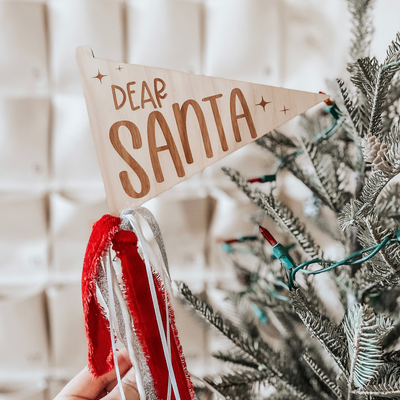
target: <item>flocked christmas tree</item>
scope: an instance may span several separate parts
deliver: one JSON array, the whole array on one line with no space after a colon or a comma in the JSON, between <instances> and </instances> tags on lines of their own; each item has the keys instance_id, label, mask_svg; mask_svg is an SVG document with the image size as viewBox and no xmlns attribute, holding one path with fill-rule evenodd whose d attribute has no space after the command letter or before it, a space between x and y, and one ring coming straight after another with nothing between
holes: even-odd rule
<instances>
[{"instance_id":1,"label":"flocked christmas tree","mask_svg":"<svg viewBox=\"0 0 400 400\"><path fill-rule=\"evenodd\" d=\"M235 267L244 289L238 293L229 293L228 297L237 309L237 318L233 320L224 317L192 294L186 285L180 283L180 291L186 301L232 342L232 350L214 355L233 366L230 374L207 378L207 382L227 399L259 399L263 383L276 389L267 399L367 399L400 398L400 351L392 351L400 337L400 211L399 186L392 180L400 171L400 75L400 35L392 42L382 63L368 55L372 31L370 0L348 0L353 22L353 39L348 67L351 82L337 81L337 94L326 106L326 114L303 118L304 134L292 140L277 131L271 132L260 139L257 143L278 158L278 170L286 169L311 190L313 198L306 211L312 224L328 233L341 249L342 256L334 261L326 259L304 223L300 222L291 210L275 197L271 187L275 183L265 183L265 192L252 182L273 182L277 172L251 180L232 169L223 169L233 182L270 218L268 226L278 226L294 246L281 246L265 228L256 237L245 237L223 244L232 253L246 247L258 260L257 270L236 262ZM320 272L329 277L336 287L329 296L337 296L345 311L341 324L335 323L318 291ZM273 350L262 330L272 313L275 319L267 323L279 325L280 339L279 351Z\"/></svg>"}]
</instances>

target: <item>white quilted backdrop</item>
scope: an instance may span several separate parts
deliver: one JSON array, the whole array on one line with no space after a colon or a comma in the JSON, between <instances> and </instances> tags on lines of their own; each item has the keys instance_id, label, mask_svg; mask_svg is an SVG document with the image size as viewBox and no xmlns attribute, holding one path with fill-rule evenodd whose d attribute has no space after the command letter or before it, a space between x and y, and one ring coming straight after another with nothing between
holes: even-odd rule
<instances>
[{"instance_id":1,"label":"white quilted backdrop","mask_svg":"<svg viewBox=\"0 0 400 400\"><path fill-rule=\"evenodd\" d=\"M349 41L349 23L345 0L204 0L92 0L0 1L0 328L0 399L46 399L55 397L62 385L87 364L80 295L80 270L92 223L107 212L104 191L95 154L74 54L78 45L90 45L97 57L311 91L327 91L326 78L335 78L343 75ZM160 223L170 260L173 279L184 280L196 291L216 303L221 298L222 288L232 283L233 277L229 261L221 252L216 240L252 233L252 226L245 217L256 209L237 192L220 171L221 165L231 165L248 175L266 174L273 162L256 146L250 145L148 203ZM201 375L217 367L207 354L215 347L214 334L196 321L188 311L176 305L177 322L190 370ZM376 12L376 38L373 43L373 51L382 59L387 44L399 28L400 1L396 0L379 0Z\"/></svg>"}]
</instances>

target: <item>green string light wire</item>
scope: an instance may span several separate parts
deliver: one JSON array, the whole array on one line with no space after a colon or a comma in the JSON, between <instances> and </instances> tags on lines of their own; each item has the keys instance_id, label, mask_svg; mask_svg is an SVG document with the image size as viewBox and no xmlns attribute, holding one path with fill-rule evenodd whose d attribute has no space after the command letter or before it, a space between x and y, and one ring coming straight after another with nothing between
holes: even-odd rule
<instances>
[{"instance_id":1,"label":"green string light wire","mask_svg":"<svg viewBox=\"0 0 400 400\"><path fill-rule=\"evenodd\" d=\"M305 274L311 275L315 275L332 270L337 267L343 265L351 265L361 263L367 261L380 251L384 246L399 242L400 230L396 231L396 239L391 239L387 237L379 244L362 249L351 254L348 257L341 261L334 261L319 259L315 259L305 262L294 268L288 272L289 276L289 285L288 283L289 290L294 288L295 275L299 271ZM332 264L332 265L322 269L314 271L303 269L307 266L315 263ZM367 252L371 252L368 255L360 259L355 258Z\"/></svg>"},{"instance_id":2,"label":"green string light wire","mask_svg":"<svg viewBox=\"0 0 400 400\"><path fill-rule=\"evenodd\" d=\"M287 290L289 290L289 289L288 285L283 282L278 278L274 275L275 281L276 279L275 286L283 287L281 288L283 288Z\"/></svg>"},{"instance_id":3,"label":"green string light wire","mask_svg":"<svg viewBox=\"0 0 400 400\"><path fill-rule=\"evenodd\" d=\"M290 298L287 297L279 294L272 288L269 281L268 281L264 278L261 279L266 285L266 290L271 296L284 301L289 302ZM257 285L260 280L260 278L259 271L260 273L261 264L257 272L254 272L251 277L251 283L249 287L247 289L245 293L248 293L253 292L254 294L254 286ZM273 275L275 280L274 285L275 286L282 287L283 289L290 290L288 286L274 275Z\"/></svg>"},{"instance_id":4,"label":"green string light wire","mask_svg":"<svg viewBox=\"0 0 400 400\"><path fill-rule=\"evenodd\" d=\"M331 126L330 126L323 131L318 134L311 142L315 144L324 139L328 139L333 136L333 135L342 125L344 121L345 120L334 120L334 121Z\"/></svg>"},{"instance_id":5,"label":"green string light wire","mask_svg":"<svg viewBox=\"0 0 400 400\"><path fill-rule=\"evenodd\" d=\"M315 144L327 139L331 138L342 125L345 119L341 119L342 114L335 103L331 106L327 106L327 111L333 116L334 120L331 125L318 134L314 138L311 142ZM281 168L287 161L291 161L304 152L303 148L298 148L295 152L289 155L282 157L278 160L277 167L275 173L271 175L264 175L266 181L276 180L276 176Z\"/></svg>"},{"instance_id":6,"label":"green string light wire","mask_svg":"<svg viewBox=\"0 0 400 400\"><path fill-rule=\"evenodd\" d=\"M332 124L325 129L317 135L316 135L312 141L313 144L326 140L333 136L336 131L341 127L344 121L342 114L336 104L330 106L326 106L326 111L331 114L334 120L333 120ZM297 148L297 150L293 153L282 157L278 160L276 168L274 173L269 175L263 175L253 180L249 180L252 182L258 182L263 183L268 182L272 182L276 181L277 174L286 162L294 160L299 155L303 154L304 150L301 148Z\"/></svg>"},{"instance_id":7,"label":"green string light wire","mask_svg":"<svg viewBox=\"0 0 400 400\"><path fill-rule=\"evenodd\" d=\"M290 301L290 298L287 297L279 294L274 291L275 290L267 289L268 293L275 298L288 302Z\"/></svg>"},{"instance_id":8,"label":"green string light wire","mask_svg":"<svg viewBox=\"0 0 400 400\"><path fill-rule=\"evenodd\" d=\"M390 236L386 236L381 243L362 249L352 253L342 261L334 261L317 258L307 261L299 265L295 265L295 263L291 257L287 249L279 243L276 240L266 228L259 226L261 234L272 247L273 254L278 258L282 265L288 272L288 286L280 285L289 291L295 287L295 283L296 273L300 271L305 274L312 275L316 275L321 273L330 271L342 265L350 265L359 264L367 261L377 254L383 247L400 242L400 228L395 232L396 238L390 238ZM317 270L308 270L304 268L310 265L319 263L320 264L329 265ZM359 257L366 253L369 253L360 259Z\"/></svg>"}]
</instances>

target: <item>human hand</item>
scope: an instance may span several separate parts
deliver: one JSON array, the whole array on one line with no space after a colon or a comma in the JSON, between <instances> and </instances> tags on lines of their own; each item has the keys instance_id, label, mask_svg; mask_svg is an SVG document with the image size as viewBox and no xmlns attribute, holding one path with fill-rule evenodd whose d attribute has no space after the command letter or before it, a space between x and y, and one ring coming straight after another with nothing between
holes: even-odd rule
<instances>
[{"instance_id":1,"label":"human hand","mask_svg":"<svg viewBox=\"0 0 400 400\"><path fill-rule=\"evenodd\" d=\"M117 383L117 379L115 369L95 380L94 380L87 367L72 379L56 397L54 400L97 400L101 399L108 400L121 400L120 390ZM118 364L124 390L126 400L139 400L140 398L136 383L135 373L126 350L123 349L118 352Z\"/></svg>"}]
</instances>

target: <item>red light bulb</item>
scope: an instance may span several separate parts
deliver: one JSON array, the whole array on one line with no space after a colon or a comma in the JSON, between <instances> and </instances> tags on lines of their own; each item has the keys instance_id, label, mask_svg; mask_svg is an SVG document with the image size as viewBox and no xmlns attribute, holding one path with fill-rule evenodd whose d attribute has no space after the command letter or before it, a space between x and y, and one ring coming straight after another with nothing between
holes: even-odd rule
<instances>
[{"instance_id":1,"label":"red light bulb","mask_svg":"<svg viewBox=\"0 0 400 400\"><path fill-rule=\"evenodd\" d=\"M251 178L253 179L248 179L248 182L251 183L262 183L262 179L260 178Z\"/></svg>"},{"instance_id":2,"label":"red light bulb","mask_svg":"<svg viewBox=\"0 0 400 400\"><path fill-rule=\"evenodd\" d=\"M275 239L267 229L261 226L259 226L260 231L263 237L267 240L269 244L273 247L279 243L275 240Z\"/></svg>"}]
</instances>

